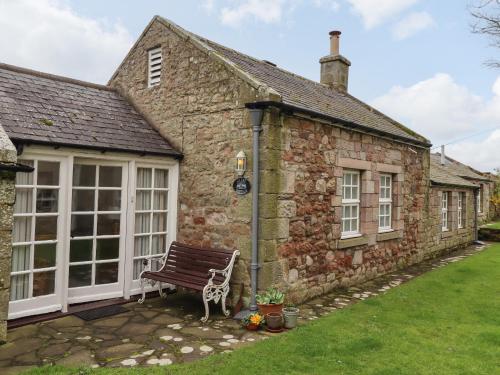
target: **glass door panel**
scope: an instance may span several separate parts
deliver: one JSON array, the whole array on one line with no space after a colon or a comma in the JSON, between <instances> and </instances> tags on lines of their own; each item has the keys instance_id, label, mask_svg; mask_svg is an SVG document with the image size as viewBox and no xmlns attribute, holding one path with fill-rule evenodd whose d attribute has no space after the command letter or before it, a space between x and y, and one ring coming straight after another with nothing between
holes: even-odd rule
<instances>
[{"instance_id":1,"label":"glass door panel","mask_svg":"<svg viewBox=\"0 0 500 375\"><path fill-rule=\"evenodd\" d=\"M123 283L120 277L123 260L123 254L121 236L123 231L122 220L125 210L123 195L123 187L126 181L123 165L105 165L98 163L75 162L73 169L73 185L69 259L69 303L106 298L111 298L110 294L117 296L123 293Z\"/></svg>"},{"instance_id":2,"label":"glass door panel","mask_svg":"<svg viewBox=\"0 0 500 375\"><path fill-rule=\"evenodd\" d=\"M15 318L35 313L42 313L56 310L61 308L61 296L56 287L59 276L58 250L60 246L59 220L61 205L60 199L61 193L60 183L62 170L60 161L31 159L33 160L20 160L21 163L34 167L34 173L16 173L16 200L14 206L14 217L11 274L11 286L9 310L9 318Z\"/></svg>"},{"instance_id":3,"label":"glass door panel","mask_svg":"<svg viewBox=\"0 0 500 375\"><path fill-rule=\"evenodd\" d=\"M144 261L154 258L158 259L166 252L167 240L168 199L169 187L168 181L169 177L169 173L168 169L156 168L146 168L138 167L136 177L136 195L134 237L133 280L138 280L141 272L145 269ZM158 267L159 263L152 261L153 271Z\"/></svg>"}]
</instances>

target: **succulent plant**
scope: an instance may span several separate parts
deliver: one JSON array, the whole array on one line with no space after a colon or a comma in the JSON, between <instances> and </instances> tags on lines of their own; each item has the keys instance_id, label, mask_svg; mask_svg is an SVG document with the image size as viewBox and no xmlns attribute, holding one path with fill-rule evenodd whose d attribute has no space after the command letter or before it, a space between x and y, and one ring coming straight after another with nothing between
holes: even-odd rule
<instances>
[{"instance_id":1,"label":"succulent plant","mask_svg":"<svg viewBox=\"0 0 500 375\"><path fill-rule=\"evenodd\" d=\"M256 295L256 300L258 304L282 304L284 301L285 294L280 291L276 288L271 287L267 289L265 293Z\"/></svg>"}]
</instances>

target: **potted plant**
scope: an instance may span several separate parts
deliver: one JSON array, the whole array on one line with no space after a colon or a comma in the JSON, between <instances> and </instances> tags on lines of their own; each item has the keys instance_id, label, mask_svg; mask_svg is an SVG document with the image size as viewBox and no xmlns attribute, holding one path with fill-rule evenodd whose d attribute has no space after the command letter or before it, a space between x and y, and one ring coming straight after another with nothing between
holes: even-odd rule
<instances>
[{"instance_id":1,"label":"potted plant","mask_svg":"<svg viewBox=\"0 0 500 375\"><path fill-rule=\"evenodd\" d=\"M261 314L257 313L251 313L242 319L242 325L248 330L255 331L259 329L264 323L265 325L265 320L263 316Z\"/></svg>"},{"instance_id":2,"label":"potted plant","mask_svg":"<svg viewBox=\"0 0 500 375\"><path fill-rule=\"evenodd\" d=\"M266 323L268 331L275 332L282 331L283 323L283 317L282 313L270 312L272 313L268 313L265 317L266 319Z\"/></svg>"},{"instance_id":3,"label":"potted plant","mask_svg":"<svg viewBox=\"0 0 500 375\"><path fill-rule=\"evenodd\" d=\"M284 324L285 328L291 329L296 327L299 311L299 309L293 305L287 305L283 310L284 320Z\"/></svg>"},{"instance_id":4,"label":"potted plant","mask_svg":"<svg viewBox=\"0 0 500 375\"><path fill-rule=\"evenodd\" d=\"M276 288L270 288L267 289L265 293L256 295L256 299L260 314L265 316L269 313L277 313L281 314L282 312L283 304L285 295L280 291Z\"/></svg>"}]
</instances>

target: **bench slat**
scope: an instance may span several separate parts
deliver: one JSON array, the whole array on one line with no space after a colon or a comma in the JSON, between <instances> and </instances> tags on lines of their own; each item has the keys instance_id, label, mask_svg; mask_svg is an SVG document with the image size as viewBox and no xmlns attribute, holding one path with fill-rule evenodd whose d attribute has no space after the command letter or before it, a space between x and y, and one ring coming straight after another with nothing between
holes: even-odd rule
<instances>
[{"instance_id":1,"label":"bench slat","mask_svg":"<svg viewBox=\"0 0 500 375\"><path fill-rule=\"evenodd\" d=\"M195 252L197 251L195 251L178 248L171 248L168 252L182 254L188 256L196 257L200 259L204 259L216 261L224 261L229 262L229 259L230 261L232 255L228 254L213 254L208 252L202 251Z\"/></svg>"},{"instance_id":2,"label":"bench slat","mask_svg":"<svg viewBox=\"0 0 500 375\"><path fill-rule=\"evenodd\" d=\"M191 245L180 243L176 241L173 241L171 247L176 247L190 249L197 251L206 251L212 253L216 253L227 254L231 257L233 253L234 252L230 250L211 248L206 248L198 247Z\"/></svg>"}]
</instances>

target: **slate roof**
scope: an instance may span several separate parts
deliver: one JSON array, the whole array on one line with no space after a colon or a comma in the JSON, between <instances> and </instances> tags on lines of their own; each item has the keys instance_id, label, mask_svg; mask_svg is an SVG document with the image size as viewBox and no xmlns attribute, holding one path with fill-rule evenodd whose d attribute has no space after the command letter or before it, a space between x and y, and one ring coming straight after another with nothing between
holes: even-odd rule
<instances>
[{"instance_id":1,"label":"slate roof","mask_svg":"<svg viewBox=\"0 0 500 375\"><path fill-rule=\"evenodd\" d=\"M289 72L271 64L263 60L259 60L186 31L174 24L178 28L182 30L193 38L197 39L218 53L245 72L271 88L280 94L283 103L295 107L318 113L331 118L350 123L405 140L430 147L430 142L425 138L419 135L349 94ZM163 21L172 24L170 21L163 19Z\"/></svg>"},{"instance_id":2,"label":"slate roof","mask_svg":"<svg viewBox=\"0 0 500 375\"><path fill-rule=\"evenodd\" d=\"M108 87L33 71L0 63L0 124L13 142L57 145L104 150L123 151L144 154L171 155L177 157L181 156L124 98Z\"/></svg>"},{"instance_id":3,"label":"slate roof","mask_svg":"<svg viewBox=\"0 0 500 375\"><path fill-rule=\"evenodd\" d=\"M478 187L479 185L470 180L488 181L489 179L470 167L449 157L445 157L445 165L441 164L441 155L438 153L431 153L430 158L430 178L433 183L443 185L447 185L467 187Z\"/></svg>"},{"instance_id":4,"label":"slate roof","mask_svg":"<svg viewBox=\"0 0 500 375\"><path fill-rule=\"evenodd\" d=\"M438 164L446 170L447 172L459 177L466 179L478 180L483 181L489 181L489 178L483 175L469 166L459 162L447 156L445 158L445 164L443 167L441 164L441 153L431 153L431 161L434 161L434 164Z\"/></svg>"}]
</instances>

